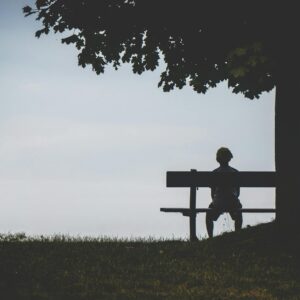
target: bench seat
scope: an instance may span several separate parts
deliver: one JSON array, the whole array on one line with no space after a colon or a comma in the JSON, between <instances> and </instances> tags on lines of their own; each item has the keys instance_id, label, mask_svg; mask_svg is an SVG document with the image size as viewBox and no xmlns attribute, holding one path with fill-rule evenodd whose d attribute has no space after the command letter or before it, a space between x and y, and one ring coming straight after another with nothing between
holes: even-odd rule
<instances>
[{"instance_id":1,"label":"bench seat","mask_svg":"<svg viewBox=\"0 0 300 300\"><path fill-rule=\"evenodd\" d=\"M242 213L276 213L276 209L268 208L244 208L240 209ZM190 216L192 212L193 211L189 208L160 208L160 211L163 212L181 213L185 216ZM207 212L211 210L211 208L197 208L194 210L192 210L196 213L203 213Z\"/></svg>"}]
</instances>

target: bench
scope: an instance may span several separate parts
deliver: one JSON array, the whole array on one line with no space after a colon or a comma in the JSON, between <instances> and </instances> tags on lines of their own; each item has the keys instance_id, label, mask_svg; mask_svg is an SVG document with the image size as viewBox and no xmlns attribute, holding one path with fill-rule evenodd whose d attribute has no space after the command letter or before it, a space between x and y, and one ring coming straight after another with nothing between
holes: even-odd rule
<instances>
[{"instance_id":1,"label":"bench","mask_svg":"<svg viewBox=\"0 0 300 300\"><path fill-rule=\"evenodd\" d=\"M192 241L197 240L196 233L196 217L197 213L209 212L210 208L196 208L196 191L198 187L207 187L224 185L228 186L251 187L277 187L277 179L276 172L227 172L229 173L198 171L193 168L190 172L186 171L171 171L167 172L167 180L166 187L190 188L190 208L160 208L160 211L165 212L181 213L185 216L189 216L190 230L190 240ZM276 209L272 208L242 208L241 213L276 213Z\"/></svg>"}]
</instances>

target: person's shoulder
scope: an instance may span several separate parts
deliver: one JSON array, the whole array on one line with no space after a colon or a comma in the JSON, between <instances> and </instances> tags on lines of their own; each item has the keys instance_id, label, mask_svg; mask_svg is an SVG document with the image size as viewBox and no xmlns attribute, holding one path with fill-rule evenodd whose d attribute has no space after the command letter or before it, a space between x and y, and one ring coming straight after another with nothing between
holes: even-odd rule
<instances>
[{"instance_id":1,"label":"person's shoulder","mask_svg":"<svg viewBox=\"0 0 300 300\"><path fill-rule=\"evenodd\" d=\"M217 168L212 171L213 172L239 172L238 170L230 166L223 167L221 166Z\"/></svg>"},{"instance_id":2,"label":"person's shoulder","mask_svg":"<svg viewBox=\"0 0 300 300\"><path fill-rule=\"evenodd\" d=\"M230 169L234 172L240 172L238 170L230 166Z\"/></svg>"}]
</instances>

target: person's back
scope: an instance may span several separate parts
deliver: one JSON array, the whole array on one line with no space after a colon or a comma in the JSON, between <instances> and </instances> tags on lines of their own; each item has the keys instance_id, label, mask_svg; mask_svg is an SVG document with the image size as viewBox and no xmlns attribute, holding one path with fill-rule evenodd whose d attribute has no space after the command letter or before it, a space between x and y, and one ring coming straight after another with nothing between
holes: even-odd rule
<instances>
[{"instance_id":1,"label":"person's back","mask_svg":"<svg viewBox=\"0 0 300 300\"><path fill-rule=\"evenodd\" d=\"M240 189L238 186L234 187L219 185L221 186L212 186L211 191L212 203L208 206L212 209L206 214L206 221L207 229L209 237L213 237L213 221L216 221L222 213L226 212L230 213L231 217L235 222L235 229L237 230L241 228L242 224L242 215L240 209L242 206L239 200ZM217 152L216 159L220 163L220 167L212 171L215 172L237 172L239 171L229 166L229 161L233 158L232 154L228 148L221 147Z\"/></svg>"},{"instance_id":2,"label":"person's back","mask_svg":"<svg viewBox=\"0 0 300 300\"><path fill-rule=\"evenodd\" d=\"M216 187L211 187L211 191L212 199L213 203L221 209L227 210L236 205L237 205L238 198L240 190L238 186L231 187L229 186L214 186ZM221 165L220 167L212 171L213 172L221 172L219 173L228 172L237 172L239 171L235 169L228 165Z\"/></svg>"}]
</instances>

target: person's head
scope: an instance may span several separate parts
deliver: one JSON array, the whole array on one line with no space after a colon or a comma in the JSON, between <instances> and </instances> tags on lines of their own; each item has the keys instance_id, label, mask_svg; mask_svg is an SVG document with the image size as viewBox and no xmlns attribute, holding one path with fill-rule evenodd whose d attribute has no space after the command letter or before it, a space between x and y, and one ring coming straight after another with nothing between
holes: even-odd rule
<instances>
[{"instance_id":1,"label":"person's head","mask_svg":"<svg viewBox=\"0 0 300 300\"><path fill-rule=\"evenodd\" d=\"M224 165L229 163L229 162L233 157L232 153L231 152L228 148L222 147L220 148L219 148L216 154L216 159L219 164L220 162L220 165Z\"/></svg>"}]
</instances>

